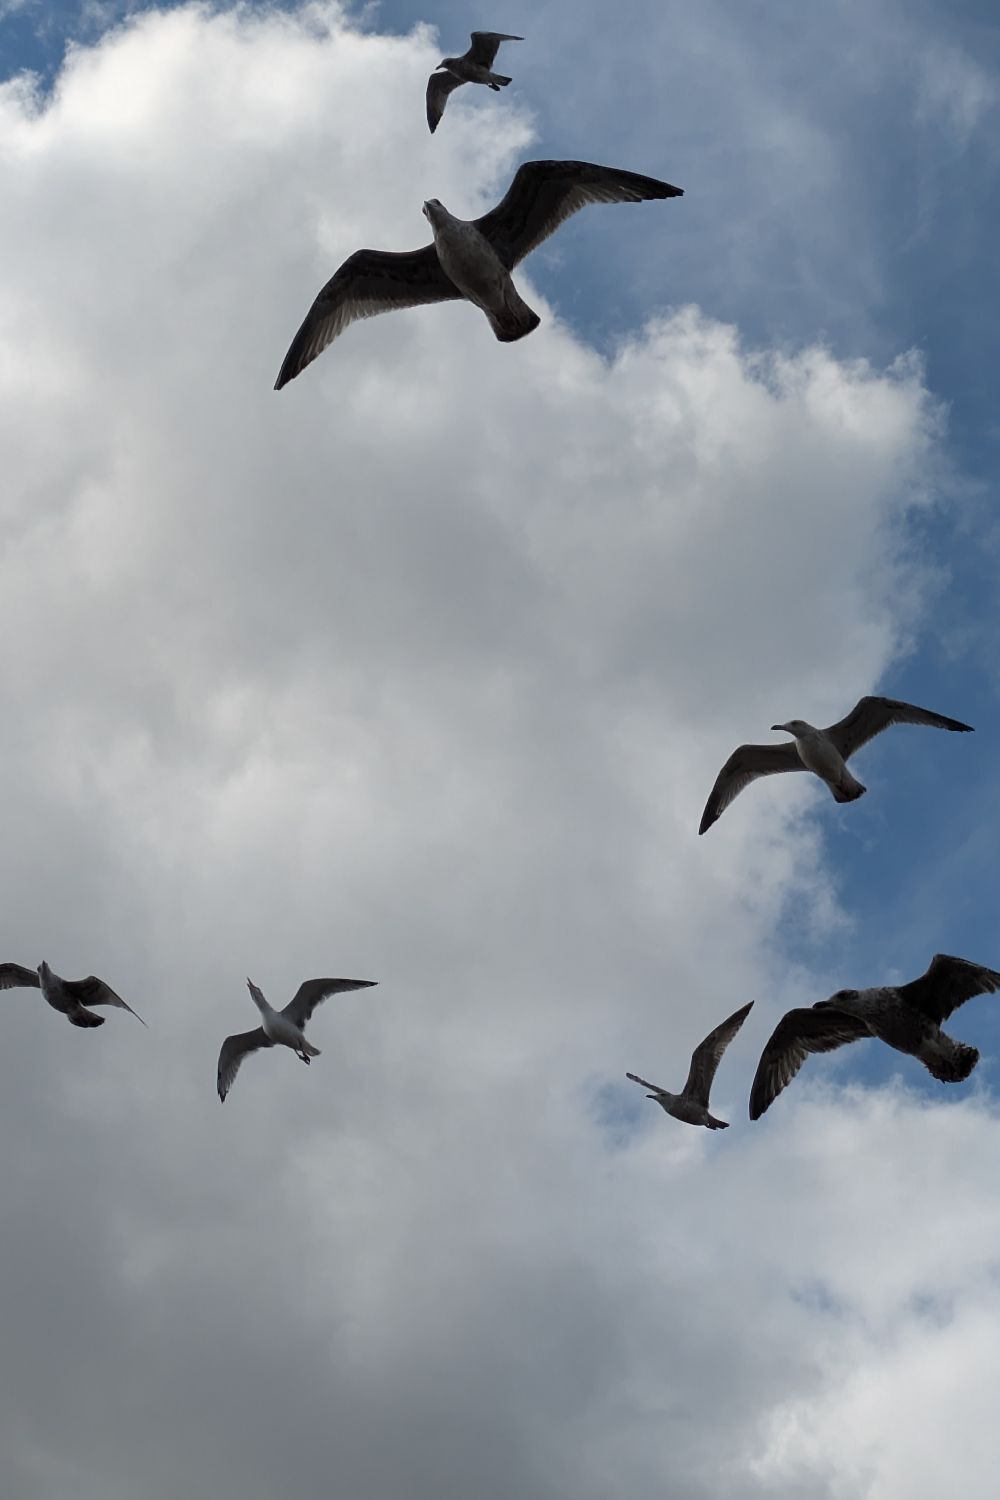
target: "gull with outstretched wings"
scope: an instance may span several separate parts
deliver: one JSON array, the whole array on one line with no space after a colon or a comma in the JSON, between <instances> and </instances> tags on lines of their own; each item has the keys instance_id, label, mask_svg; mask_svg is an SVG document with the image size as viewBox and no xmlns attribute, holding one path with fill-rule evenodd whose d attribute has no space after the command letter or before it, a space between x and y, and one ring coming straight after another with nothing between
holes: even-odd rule
<instances>
[{"instance_id":1,"label":"gull with outstretched wings","mask_svg":"<svg viewBox=\"0 0 1000 1500\"><path fill-rule=\"evenodd\" d=\"M859 799L867 790L847 769L846 762L855 751L894 724L916 724L957 732L972 732L972 726L911 704L884 697L864 696L846 717L823 730L799 719L772 725L772 730L791 733L795 740L777 745L740 745L721 769L704 810L698 833L704 835L738 794L756 778L780 772L810 770L827 784L835 800L841 803Z\"/></svg>"},{"instance_id":2,"label":"gull with outstretched wings","mask_svg":"<svg viewBox=\"0 0 1000 1500\"><path fill-rule=\"evenodd\" d=\"M749 1110L752 1121L758 1119L798 1072L810 1053L827 1052L864 1037L875 1037L899 1051L918 1057L937 1080L958 1083L969 1076L979 1059L978 1049L953 1040L940 1027L961 1004L978 994L1000 991L1000 973L960 958L937 953L923 976L907 984L836 992L829 999L785 1013L763 1050L751 1090Z\"/></svg>"},{"instance_id":3,"label":"gull with outstretched wings","mask_svg":"<svg viewBox=\"0 0 1000 1500\"><path fill-rule=\"evenodd\" d=\"M511 77L491 72L500 43L511 40L522 41L524 37L492 32L472 31L470 48L462 56L443 59L428 80L426 95L426 108L428 125L431 133L435 131L444 111L449 96L457 88L466 83L480 83L497 92L511 83Z\"/></svg>"},{"instance_id":4,"label":"gull with outstretched wings","mask_svg":"<svg viewBox=\"0 0 1000 1500\"><path fill-rule=\"evenodd\" d=\"M274 385L277 391L296 377L353 321L398 309L465 298L484 311L498 340L511 343L529 334L541 321L519 296L510 275L515 266L583 206L599 203L630 203L681 196L683 190L654 178L624 170L580 161L533 161L520 166L503 201L480 218L469 222L452 216L436 198L425 202L422 209L433 230L434 242L416 251L396 252L362 249L351 255L318 294L288 350Z\"/></svg>"},{"instance_id":5,"label":"gull with outstretched wings","mask_svg":"<svg viewBox=\"0 0 1000 1500\"><path fill-rule=\"evenodd\" d=\"M106 1018L95 1014L87 1007L110 1006L126 1010L146 1025L140 1016L102 980L92 975L80 980L67 980L53 972L47 962L43 961L36 970L12 963L0 964L0 989L19 987L40 988L43 997L52 1008L65 1015L72 1025L82 1028L95 1028L104 1024Z\"/></svg>"},{"instance_id":6,"label":"gull with outstretched wings","mask_svg":"<svg viewBox=\"0 0 1000 1500\"><path fill-rule=\"evenodd\" d=\"M666 1113L681 1121L715 1130L728 1128L728 1123L711 1115L709 1111L709 1097L711 1086L725 1050L744 1022L754 1003L750 1001L712 1031L693 1052L688 1076L681 1094L674 1094L651 1083L632 1073L625 1074L628 1079L652 1091L647 1096L662 1107Z\"/></svg>"},{"instance_id":7,"label":"gull with outstretched wings","mask_svg":"<svg viewBox=\"0 0 1000 1500\"><path fill-rule=\"evenodd\" d=\"M232 1086L243 1059L252 1052L277 1045L289 1046L306 1065L321 1052L307 1041L304 1035L304 1028L317 1006L332 994L374 986L377 981L336 978L315 978L303 982L290 1003L279 1012L271 1007L260 989L248 977L247 982L250 994L262 1017L262 1025L250 1031L228 1036L222 1044L218 1061L217 1086L220 1100L224 1101Z\"/></svg>"}]
</instances>

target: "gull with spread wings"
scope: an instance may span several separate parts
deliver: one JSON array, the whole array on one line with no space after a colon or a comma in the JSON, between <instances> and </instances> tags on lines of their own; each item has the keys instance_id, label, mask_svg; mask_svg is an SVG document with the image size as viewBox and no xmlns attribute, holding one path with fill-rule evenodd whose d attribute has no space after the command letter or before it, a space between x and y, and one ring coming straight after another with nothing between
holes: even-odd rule
<instances>
[{"instance_id":1,"label":"gull with spread wings","mask_svg":"<svg viewBox=\"0 0 1000 1500\"><path fill-rule=\"evenodd\" d=\"M289 1046L306 1065L321 1052L306 1040L303 1030L317 1006L332 994L374 986L377 981L336 978L315 978L303 982L289 1004L280 1011L274 1011L260 989L248 977L247 982L250 994L262 1017L262 1025L252 1030L227 1037L221 1047L218 1064L217 1085L220 1100L224 1101L232 1086L244 1057L255 1051L277 1045Z\"/></svg>"},{"instance_id":2,"label":"gull with spread wings","mask_svg":"<svg viewBox=\"0 0 1000 1500\"><path fill-rule=\"evenodd\" d=\"M585 162L548 160L523 163L504 198L496 207L472 222L456 218L435 198L424 203L423 212L432 227L434 242L410 253L361 249L350 256L318 294L288 350L274 386L277 391L302 372L351 322L396 309L465 298L484 311L498 340L511 343L529 334L541 320L521 299L510 276L513 268L579 209L593 203L628 203L682 196L683 190L662 181L629 171Z\"/></svg>"},{"instance_id":3,"label":"gull with spread wings","mask_svg":"<svg viewBox=\"0 0 1000 1500\"><path fill-rule=\"evenodd\" d=\"M441 119L449 96L457 88L466 83L484 84L495 92L510 84L512 78L491 72L500 43L511 40L522 41L523 37L513 35L473 30L471 34L471 45L464 55L443 59L429 79L426 94L426 110L429 129L433 133Z\"/></svg>"},{"instance_id":4,"label":"gull with spread wings","mask_svg":"<svg viewBox=\"0 0 1000 1500\"><path fill-rule=\"evenodd\" d=\"M95 1028L104 1024L106 1018L95 1014L87 1007L110 1006L126 1010L146 1025L140 1016L102 980L92 975L80 980L66 980L53 972L47 962L43 961L36 970L12 963L0 964L0 989L19 987L40 988L43 997L52 1008L65 1015L72 1025L82 1028Z\"/></svg>"},{"instance_id":5,"label":"gull with spread wings","mask_svg":"<svg viewBox=\"0 0 1000 1500\"><path fill-rule=\"evenodd\" d=\"M709 1111L709 1093L723 1054L749 1013L754 1002L750 1002L714 1029L693 1052L688 1076L681 1094L673 1094L631 1073L625 1074L628 1079L652 1091L646 1096L659 1104L671 1116L681 1121L715 1130L728 1128L728 1123L711 1115Z\"/></svg>"},{"instance_id":6,"label":"gull with spread wings","mask_svg":"<svg viewBox=\"0 0 1000 1500\"><path fill-rule=\"evenodd\" d=\"M810 770L827 784L835 800L841 803L859 799L867 789L847 770L846 761L858 749L894 724L917 724L958 732L972 732L972 726L911 704L884 697L864 696L846 717L823 730L797 718L771 728L794 735L793 741L777 745L739 745L721 770L703 812L698 834L704 834L745 787L759 777L780 772Z\"/></svg>"},{"instance_id":7,"label":"gull with spread wings","mask_svg":"<svg viewBox=\"0 0 1000 1500\"><path fill-rule=\"evenodd\" d=\"M781 1019L763 1050L751 1090L749 1110L751 1120L757 1120L798 1072L810 1053L827 1052L864 1037L876 1037L899 1051L918 1057L937 1080L958 1083L969 1076L979 1059L978 1049L954 1040L941 1030L942 1024L960 1006L975 995L1000 991L1000 973L960 958L937 953L923 976L904 985L842 990L808 1008L792 1009Z\"/></svg>"}]
</instances>

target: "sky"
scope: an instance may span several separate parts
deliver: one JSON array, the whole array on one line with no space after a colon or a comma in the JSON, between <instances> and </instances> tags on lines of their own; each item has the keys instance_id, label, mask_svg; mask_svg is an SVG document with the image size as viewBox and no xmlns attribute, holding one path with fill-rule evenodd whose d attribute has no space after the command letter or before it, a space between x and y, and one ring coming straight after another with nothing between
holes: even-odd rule
<instances>
[{"instance_id":1,"label":"sky","mask_svg":"<svg viewBox=\"0 0 1000 1500\"><path fill-rule=\"evenodd\" d=\"M1000 28L985 4L635 2L612 27L606 6L552 0L473 17L458 6L47 6L0 3L2 526L0 670L7 709L1 959L105 977L150 1024L116 1012L94 1033L70 1028L29 989L6 992L1 1088L0 1492L14 1500L272 1500L274 1494L608 1500L653 1488L678 1500L936 1500L945 1485L982 1500L995 1493L992 1394L1000 1370L999 1025L991 997L970 1001L949 1027L983 1054L967 1085L942 1088L916 1062L869 1042L812 1060L760 1123L746 1119L755 1060L781 1012L841 988L915 978L938 950L997 967L998 559L995 247L1000 197ZM451 303L357 323L281 394L271 388L286 347L318 288L354 248L423 245L427 196L470 218L496 203L523 159L580 156L667 178L683 199L581 212L516 272L541 327L501 347L476 309ZM704 839L696 831L715 773L732 749L791 716L832 723L867 691L905 698L975 725L971 737L897 728L852 762L869 795L843 808L807 777L749 788ZM214 1090L221 1039L256 1023L245 975L282 1005L306 976L340 973L380 983L327 1001L311 1021L312 1067L280 1049L248 1060L223 1107ZM626 1069L678 1089L695 1042L748 999L756 1004L719 1070L712 1101L729 1132L686 1129L643 1098ZM456 93L434 138L422 117L426 74L474 24L524 34L500 54L511 88Z\"/></svg>"}]
</instances>

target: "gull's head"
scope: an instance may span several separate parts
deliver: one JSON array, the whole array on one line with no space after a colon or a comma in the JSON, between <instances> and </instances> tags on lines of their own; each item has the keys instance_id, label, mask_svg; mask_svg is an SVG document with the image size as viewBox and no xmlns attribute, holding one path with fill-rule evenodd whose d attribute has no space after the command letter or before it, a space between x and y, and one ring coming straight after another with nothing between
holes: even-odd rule
<instances>
[{"instance_id":1,"label":"gull's head","mask_svg":"<svg viewBox=\"0 0 1000 1500\"><path fill-rule=\"evenodd\" d=\"M815 1002L812 1008L836 1008L857 1000L859 993L856 989L842 989L826 1000Z\"/></svg>"},{"instance_id":2,"label":"gull's head","mask_svg":"<svg viewBox=\"0 0 1000 1500\"><path fill-rule=\"evenodd\" d=\"M37 971L40 977L40 978L47 979L51 976L51 969L47 962L43 960L37 967Z\"/></svg>"},{"instance_id":3,"label":"gull's head","mask_svg":"<svg viewBox=\"0 0 1000 1500\"><path fill-rule=\"evenodd\" d=\"M435 198L424 202L422 211L433 228L443 225L450 217L440 200Z\"/></svg>"},{"instance_id":4,"label":"gull's head","mask_svg":"<svg viewBox=\"0 0 1000 1500\"><path fill-rule=\"evenodd\" d=\"M812 732L812 726L805 721L794 719L783 723L771 725L772 732L783 731L788 733L797 738Z\"/></svg>"}]
</instances>

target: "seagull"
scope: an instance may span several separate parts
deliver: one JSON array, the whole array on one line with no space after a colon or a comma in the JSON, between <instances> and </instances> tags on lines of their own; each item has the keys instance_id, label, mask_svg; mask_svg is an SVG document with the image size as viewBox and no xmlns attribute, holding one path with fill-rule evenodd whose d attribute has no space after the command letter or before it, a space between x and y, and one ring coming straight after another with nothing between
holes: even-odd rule
<instances>
[{"instance_id":1,"label":"seagull","mask_svg":"<svg viewBox=\"0 0 1000 1500\"><path fill-rule=\"evenodd\" d=\"M247 983L251 997L262 1015L262 1025L248 1032L228 1036L222 1044L218 1063L217 1086L220 1100L224 1101L232 1086L244 1057L257 1050L280 1044L291 1047L306 1065L321 1052L305 1039L304 1028L318 1005L331 994L374 986L377 981L336 978L316 978L304 981L289 1004L280 1011L272 1009L258 986L248 978Z\"/></svg>"},{"instance_id":2,"label":"seagull","mask_svg":"<svg viewBox=\"0 0 1000 1500\"><path fill-rule=\"evenodd\" d=\"M92 975L79 980L67 980L53 972L47 962L43 961L36 970L12 963L0 963L0 989L19 987L40 988L43 997L52 1008L64 1014L72 1025L83 1028L95 1028L103 1025L106 1018L95 1014L86 1007L108 1005L126 1010L146 1025L140 1016L102 980Z\"/></svg>"},{"instance_id":3,"label":"seagull","mask_svg":"<svg viewBox=\"0 0 1000 1500\"><path fill-rule=\"evenodd\" d=\"M799 1071L809 1053L830 1051L863 1037L874 1036L899 1051L918 1057L935 1078L943 1082L959 1082L967 1078L979 1060L979 1050L950 1038L940 1027L961 1004L978 994L1000 991L1000 973L958 957L936 954L923 976L905 985L841 990L808 1008L792 1009L780 1020L763 1051L752 1086L749 1109L750 1119L757 1120Z\"/></svg>"},{"instance_id":4,"label":"seagull","mask_svg":"<svg viewBox=\"0 0 1000 1500\"><path fill-rule=\"evenodd\" d=\"M400 308L465 298L484 311L498 340L511 343L537 328L541 318L522 301L511 280L511 270L576 211L590 203L629 203L680 196L684 190L647 176L587 162L544 160L521 164L503 201L480 218L469 222L452 216L436 198L423 203L423 212L433 230L434 242L410 253L361 249L350 256L318 294L288 350L274 386L277 391L302 372L352 321Z\"/></svg>"},{"instance_id":5,"label":"seagull","mask_svg":"<svg viewBox=\"0 0 1000 1500\"><path fill-rule=\"evenodd\" d=\"M693 1052L687 1080L680 1094L673 1094L631 1073L626 1074L627 1078L647 1089L654 1091L646 1096L660 1104L666 1113L686 1123L704 1126L712 1130L728 1128L728 1123L711 1115L709 1111L709 1095L712 1083L724 1052L746 1018L754 1003L749 1002L712 1031Z\"/></svg>"},{"instance_id":6,"label":"seagull","mask_svg":"<svg viewBox=\"0 0 1000 1500\"><path fill-rule=\"evenodd\" d=\"M477 83L487 85L495 92L510 84L511 78L491 71L500 43L510 40L522 41L524 37L483 31L472 31L471 36L472 46L460 57L443 59L428 80L426 99L427 120L430 131L434 132L443 114L449 95L464 83Z\"/></svg>"},{"instance_id":7,"label":"seagull","mask_svg":"<svg viewBox=\"0 0 1000 1500\"><path fill-rule=\"evenodd\" d=\"M838 804L856 800L868 790L847 771L846 761L854 752L893 724L918 724L959 732L973 732L972 726L919 707L886 697L864 696L846 717L825 729L818 729L800 718L771 726L773 731L784 731L794 736L794 742L775 745L739 745L720 772L705 807L698 833L705 834L739 793L756 778L778 772L811 770L826 783Z\"/></svg>"}]
</instances>

